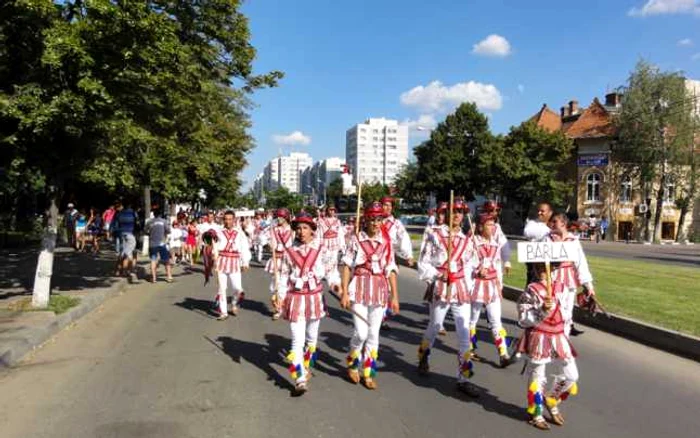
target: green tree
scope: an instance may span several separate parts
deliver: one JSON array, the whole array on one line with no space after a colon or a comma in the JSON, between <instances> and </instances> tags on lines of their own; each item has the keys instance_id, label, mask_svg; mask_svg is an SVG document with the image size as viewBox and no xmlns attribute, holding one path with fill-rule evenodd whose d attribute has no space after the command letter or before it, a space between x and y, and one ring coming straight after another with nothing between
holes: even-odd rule
<instances>
[{"instance_id":1,"label":"green tree","mask_svg":"<svg viewBox=\"0 0 700 438\"><path fill-rule=\"evenodd\" d=\"M430 139L415 148L414 153L417 159L417 180L421 181L421 188L427 192L434 192L439 199L448 199L450 190L465 196L469 200L473 200L475 195L491 189L496 180L490 178L493 156L492 150L498 146L497 140L490 132L486 116L479 112L474 103L463 103L431 132Z\"/></svg>"},{"instance_id":2,"label":"green tree","mask_svg":"<svg viewBox=\"0 0 700 438\"><path fill-rule=\"evenodd\" d=\"M378 201L383 197L389 195L389 187L385 185L380 182L375 182L371 183L363 183L361 195L364 206L371 202Z\"/></svg>"},{"instance_id":3,"label":"green tree","mask_svg":"<svg viewBox=\"0 0 700 438\"><path fill-rule=\"evenodd\" d=\"M298 213L303 208L304 200L302 196L298 194L290 192L286 187L280 187L272 191L266 191L265 194L266 203L265 204L267 208L288 208L294 214Z\"/></svg>"},{"instance_id":4,"label":"green tree","mask_svg":"<svg viewBox=\"0 0 700 438\"><path fill-rule=\"evenodd\" d=\"M649 223L648 218L646 228L647 240L661 240L661 215L664 196L674 164L686 165L690 148L693 143L693 99L688 93L682 72L663 72L656 66L642 60L637 63L625 86L620 89L624 97L622 108L616 120L618 131L618 140L614 150L617 161L623 164L629 174L637 176L642 183L644 198L651 199L655 197L653 232L649 233Z\"/></svg>"},{"instance_id":5,"label":"green tree","mask_svg":"<svg viewBox=\"0 0 700 438\"><path fill-rule=\"evenodd\" d=\"M252 64L256 53L251 45L247 19L240 11L240 0L152 0L147 2L10 0L0 5L0 143L4 151L0 163L3 169L20 169L36 176L34 187L46 190L52 201L49 225L54 237L46 241L46 251L52 254L59 198L66 182L85 181L104 187L107 193L124 193L144 189L145 206L148 211L151 187L172 200L195 199L201 188L207 192L210 202L221 206L232 202L240 185L239 175L253 142L246 129L250 126L247 114L249 93L261 87L275 86L283 73L253 74ZM41 254L39 270L50 271L51 260ZM16 182L7 176L0 184L11 188ZM47 289L51 278L41 277Z\"/></svg>"},{"instance_id":6,"label":"green tree","mask_svg":"<svg viewBox=\"0 0 700 438\"><path fill-rule=\"evenodd\" d=\"M401 168L394 181L394 185L396 189L398 196L407 202L414 203L424 201L426 197L425 182L419 179L418 174L419 170L417 162L409 161L406 165Z\"/></svg>"},{"instance_id":7,"label":"green tree","mask_svg":"<svg viewBox=\"0 0 700 438\"><path fill-rule=\"evenodd\" d=\"M572 199L575 182L565 168L569 165L574 148L573 142L560 132L551 132L539 127L533 122L526 122L516 127L512 127L507 135L503 138L500 146L492 151L492 167L487 175L494 185L499 186L501 192L508 200L524 207L523 212L525 216L532 203L540 199L545 199L556 205L564 205Z\"/></svg>"}]
</instances>

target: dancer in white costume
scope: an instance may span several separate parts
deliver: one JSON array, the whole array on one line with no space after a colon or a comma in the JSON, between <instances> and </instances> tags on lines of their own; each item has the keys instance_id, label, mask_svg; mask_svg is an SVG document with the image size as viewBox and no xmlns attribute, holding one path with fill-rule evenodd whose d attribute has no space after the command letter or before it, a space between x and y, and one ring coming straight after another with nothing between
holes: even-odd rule
<instances>
[{"instance_id":1,"label":"dancer in white costume","mask_svg":"<svg viewBox=\"0 0 700 438\"><path fill-rule=\"evenodd\" d=\"M286 249L280 264L279 291L286 294L281 307L282 317L290 323L292 338L291 348L287 358L291 375L295 382L294 395L301 395L306 392L311 368L315 363L318 333L321 319L325 316L325 307L323 297L323 279L325 279L332 289L339 290L339 279L336 270L323 262L327 260L324 247L313 237L317 227L314 219L307 213L303 211L292 220L297 238L294 244Z\"/></svg>"},{"instance_id":2,"label":"dancer in white costume","mask_svg":"<svg viewBox=\"0 0 700 438\"><path fill-rule=\"evenodd\" d=\"M354 315L354 332L350 342L350 349L347 359L349 379L354 383L359 383L361 376L365 387L369 389L377 389L376 378L380 328L386 303L395 315L399 313L399 301L396 280L397 268L395 263L390 238L380 229L384 214L381 203L376 202L364 210L364 230L352 239L342 258L342 278L341 307L352 310Z\"/></svg>"},{"instance_id":3,"label":"dancer in white costume","mask_svg":"<svg viewBox=\"0 0 700 438\"><path fill-rule=\"evenodd\" d=\"M471 277L472 247L468 238L463 232L461 227L464 216L468 211L467 204L458 199L454 203L451 228L446 224L435 232L432 239L427 241L418 261L419 279L434 284L430 320L419 348L419 373L426 376L429 372L429 357L441 324L448 310L451 310L455 323L459 343L457 375L458 389L472 397L478 397L478 393L469 381L473 374L473 363L471 359L471 346L469 332L469 324L471 316L470 293L473 281Z\"/></svg>"}]
</instances>

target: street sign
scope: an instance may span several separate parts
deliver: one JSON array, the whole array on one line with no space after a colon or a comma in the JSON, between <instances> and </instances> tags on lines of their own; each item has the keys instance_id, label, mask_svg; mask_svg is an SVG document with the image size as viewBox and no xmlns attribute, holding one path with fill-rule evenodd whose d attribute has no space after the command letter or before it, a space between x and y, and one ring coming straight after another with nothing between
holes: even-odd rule
<instances>
[{"instance_id":1,"label":"street sign","mask_svg":"<svg viewBox=\"0 0 700 438\"><path fill-rule=\"evenodd\" d=\"M609 162L609 158L608 154L583 154L578 156L577 161L577 165L582 167L587 166L606 166Z\"/></svg>"},{"instance_id":2,"label":"street sign","mask_svg":"<svg viewBox=\"0 0 700 438\"><path fill-rule=\"evenodd\" d=\"M523 263L548 262L578 261L579 253L576 242L518 242L518 262Z\"/></svg>"}]
</instances>

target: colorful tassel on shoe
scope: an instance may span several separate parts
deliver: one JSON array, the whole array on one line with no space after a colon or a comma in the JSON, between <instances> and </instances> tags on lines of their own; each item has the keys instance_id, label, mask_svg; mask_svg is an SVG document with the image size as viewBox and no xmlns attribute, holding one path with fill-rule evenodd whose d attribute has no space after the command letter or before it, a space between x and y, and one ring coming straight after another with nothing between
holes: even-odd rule
<instances>
[{"instance_id":1,"label":"colorful tassel on shoe","mask_svg":"<svg viewBox=\"0 0 700 438\"><path fill-rule=\"evenodd\" d=\"M377 370L377 364L376 360L378 356L378 351L373 349L369 353L366 358L364 362L363 369L363 376L366 378L372 378L376 376Z\"/></svg>"},{"instance_id":2,"label":"colorful tassel on shoe","mask_svg":"<svg viewBox=\"0 0 700 438\"><path fill-rule=\"evenodd\" d=\"M471 378L474 374L473 369L473 363L471 359L471 351L466 351L460 358L460 373L463 377L467 378Z\"/></svg>"},{"instance_id":3,"label":"colorful tassel on shoe","mask_svg":"<svg viewBox=\"0 0 700 438\"><path fill-rule=\"evenodd\" d=\"M291 375L292 379L296 380L303 376L303 368L301 364L294 364L295 356L294 352L290 352L286 357L286 359L289 364L288 369Z\"/></svg>"},{"instance_id":4,"label":"colorful tassel on shoe","mask_svg":"<svg viewBox=\"0 0 700 438\"><path fill-rule=\"evenodd\" d=\"M429 342L426 340L422 340L418 350L418 358L419 360L423 360L425 358L429 357L430 353Z\"/></svg>"},{"instance_id":5,"label":"colorful tassel on shoe","mask_svg":"<svg viewBox=\"0 0 700 438\"><path fill-rule=\"evenodd\" d=\"M527 396L528 404L527 411L533 418L537 417L542 416L544 399L539 383L534 380L530 385L528 389Z\"/></svg>"},{"instance_id":6,"label":"colorful tassel on shoe","mask_svg":"<svg viewBox=\"0 0 700 438\"><path fill-rule=\"evenodd\" d=\"M346 359L348 368L350 369L357 370L359 369L360 361L360 352L357 350L352 350L348 355Z\"/></svg>"},{"instance_id":7,"label":"colorful tassel on shoe","mask_svg":"<svg viewBox=\"0 0 700 438\"><path fill-rule=\"evenodd\" d=\"M558 391L556 390L559 388L555 388L555 392L546 398L547 405L551 407L556 406L563 401L567 400L568 397L577 395L578 391L577 383L573 383L568 389L560 393L558 397L557 396ZM565 385L567 381L564 381L559 384L561 385Z\"/></svg>"},{"instance_id":8,"label":"colorful tassel on shoe","mask_svg":"<svg viewBox=\"0 0 700 438\"><path fill-rule=\"evenodd\" d=\"M307 346L307 347L304 353L304 367L308 369L314 367L316 362L317 357L316 346Z\"/></svg>"},{"instance_id":9,"label":"colorful tassel on shoe","mask_svg":"<svg viewBox=\"0 0 700 438\"><path fill-rule=\"evenodd\" d=\"M472 327L474 328L470 328L470 336L471 348L472 350L476 350L478 346L477 343L478 339L477 338L477 332L476 327Z\"/></svg>"},{"instance_id":10,"label":"colorful tassel on shoe","mask_svg":"<svg viewBox=\"0 0 700 438\"><path fill-rule=\"evenodd\" d=\"M500 328L497 335L494 338L494 342L498 350L499 356L505 356L507 355L511 340L507 337L507 333L504 328Z\"/></svg>"}]
</instances>

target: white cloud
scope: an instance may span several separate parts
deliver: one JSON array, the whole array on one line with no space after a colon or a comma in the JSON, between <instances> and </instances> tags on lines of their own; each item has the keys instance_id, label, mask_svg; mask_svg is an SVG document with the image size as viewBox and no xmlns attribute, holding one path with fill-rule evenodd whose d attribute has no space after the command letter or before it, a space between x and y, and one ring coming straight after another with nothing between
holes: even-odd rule
<instances>
[{"instance_id":1,"label":"white cloud","mask_svg":"<svg viewBox=\"0 0 700 438\"><path fill-rule=\"evenodd\" d=\"M640 8L634 7L628 11L628 16L643 17L657 15L684 14L692 14L700 16L700 3L696 0L649 0Z\"/></svg>"},{"instance_id":2,"label":"white cloud","mask_svg":"<svg viewBox=\"0 0 700 438\"><path fill-rule=\"evenodd\" d=\"M686 38L679 40L677 43L678 46L692 46L693 44L693 43L692 39L689 38Z\"/></svg>"},{"instance_id":3,"label":"white cloud","mask_svg":"<svg viewBox=\"0 0 700 438\"><path fill-rule=\"evenodd\" d=\"M427 137L432 129L434 129L437 125L437 121L434 115L430 114L422 114L416 119L405 119L401 124L408 126L409 130L409 135L417 137Z\"/></svg>"},{"instance_id":4,"label":"white cloud","mask_svg":"<svg viewBox=\"0 0 700 438\"><path fill-rule=\"evenodd\" d=\"M425 86L419 85L401 94L400 100L403 105L417 108L426 113L442 112L451 110L463 102L474 102L480 110L499 110L502 106L502 97L500 91L493 85L473 81L458 83L451 86L445 86L439 81L434 81Z\"/></svg>"},{"instance_id":5,"label":"white cloud","mask_svg":"<svg viewBox=\"0 0 700 438\"><path fill-rule=\"evenodd\" d=\"M484 39L473 46L472 53L479 55L497 57L507 57L511 52L511 46L507 39L497 34L491 34Z\"/></svg>"},{"instance_id":6,"label":"white cloud","mask_svg":"<svg viewBox=\"0 0 700 438\"><path fill-rule=\"evenodd\" d=\"M525 89L524 85L522 84L518 84L517 87L517 89L520 94L524 93Z\"/></svg>"},{"instance_id":7,"label":"white cloud","mask_svg":"<svg viewBox=\"0 0 700 438\"><path fill-rule=\"evenodd\" d=\"M691 60L695 61L700 60L700 52L698 52L691 56Z\"/></svg>"},{"instance_id":8,"label":"white cloud","mask_svg":"<svg viewBox=\"0 0 700 438\"><path fill-rule=\"evenodd\" d=\"M273 143L280 145L309 145L311 142L311 137L307 135L300 131L295 131L291 133L286 135L282 135L278 134L273 136Z\"/></svg>"}]
</instances>

